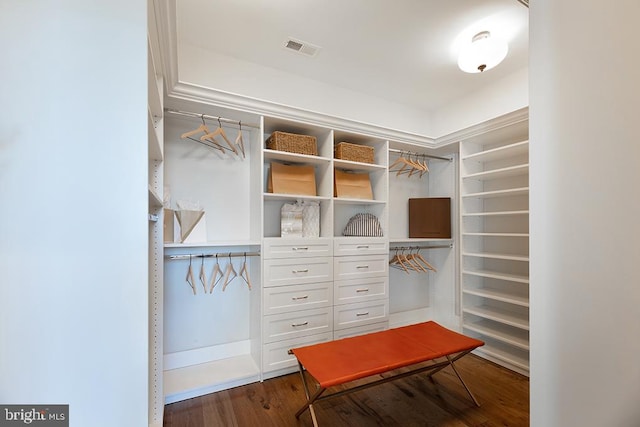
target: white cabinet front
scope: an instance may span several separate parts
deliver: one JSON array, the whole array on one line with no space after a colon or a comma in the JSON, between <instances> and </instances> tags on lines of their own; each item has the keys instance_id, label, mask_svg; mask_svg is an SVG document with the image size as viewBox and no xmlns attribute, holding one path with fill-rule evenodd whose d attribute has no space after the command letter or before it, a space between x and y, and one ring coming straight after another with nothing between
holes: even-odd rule
<instances>
[{"instance_id":1,"label":"white cabinet front","mask_svg":"<svg viewBox=\"0 0 640 427\"><path fill-rule=\"evenodd\" d=\"M290 312L268 316L265 316L263 320L263 342L267 343L309 335L314 334L329 332L333 330L333 307L323 308L301 311Z\"/></svg>"},{"instance_id":2,"label":"white cabinet front","mask_svg":"<svg viewBox=\"0 0 640 427\"><path fill-rule=\"evenodd\" d=\"M287 239L278 238L274 239L265 239L264 244L264 259L283 258L296 258L332 256L333 251L333 247L330 240L312 239Z\"/></svg>"},{"instance_id":3,"label":"white cabinet front","mask_svg":"<svg viewBox=\"0 0 640 427\"><path fill-rule=\"evenodd\" d=\"M358 238L348 237L346 238L336 238L334 241L334 255L337 256L361 255L374 254L388 254L388 240L381 238Z\"/></svg>"},{"instance_id":4,"label":"white cabinet front","mask_svg":"<svg viewBox=\"0 0 640 427\"><path fill-rule=\"evenodd\" d=\"M340 280L335 282L334 303L337 305L388 298L388 276L381 277L360 279Z\"/></svg>"},{"instance_id":5,"label":"white cabinet front","mask_svg":"<svg viewBox=\"0 0 640 427\"><path fill-rule=\"evenodd\" d=\"M346 280L350 279L388 276L388 255L369 255L367 256L353 256L333 257L334 269L334 280Z\"/></svg>"},{"instance_id":6,"label":"white cabinet front","mask_svg":"<svg viewBox=\"0 0 640 427\"><path fill-rule=\"evenodd\" d=\"M264 261L264 270L265 287L320 282L333 280L332 257L318 257L316 258L292 259L270 259Z\"/></svg>"},{"instance_id":7,"label":"white cabinet front","mask_svg":"<svg viewBox=\"0 0 640 427\"><path fill-rule=\"evenodd\" d=\"M357 303L334 307L334 320L335 330L343 329L368 324L375 323L388 320L388 300L381 300L361 303Z\"/></svg>"},{"instance_id":8,"label":"white cabinet front","mask_svg":"<svg viewBox=\"0 0 640 427\"><path fill-rule=\"evenodd\" d=\"M331 341L333 337L333 333L329 332L305 337L269 343L263 346L263 369L265 372L288 368L297 367L297 360L294 355L288 353L290 349L324 342Z\"/></svg>"},{"instance_id":9,"label":"white cabinet front","mask_svg":"<svg viewBox=\"0 0 640 427\"><path fill-rule=\"evenodd\" d=\"M272 287L268 287L264 289L264 314L268 315L300 310L331 306L333 302L333 282L322 282L319 283Z\"/></svg>"}]
</instances>

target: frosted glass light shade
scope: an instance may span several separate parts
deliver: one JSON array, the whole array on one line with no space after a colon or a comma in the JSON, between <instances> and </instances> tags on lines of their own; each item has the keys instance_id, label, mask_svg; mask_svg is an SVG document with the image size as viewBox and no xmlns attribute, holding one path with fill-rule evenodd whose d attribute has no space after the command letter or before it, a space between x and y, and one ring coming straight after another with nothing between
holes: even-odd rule
<instances>
[{"instance_id":1,"label":"frosted glass light shade","mask_svg":"<svg viewBox=\"0 0 640 427\"><path fill-rule=\"evenodd\" d=\"M470 43L462 48L459 54L458 61L458 65L461 70L468 73L478 73L495 67L505 58L508 52L508 45L501 40L492 37L488 31L484 31L475 35Z\"/></svg>"}]
</instances>

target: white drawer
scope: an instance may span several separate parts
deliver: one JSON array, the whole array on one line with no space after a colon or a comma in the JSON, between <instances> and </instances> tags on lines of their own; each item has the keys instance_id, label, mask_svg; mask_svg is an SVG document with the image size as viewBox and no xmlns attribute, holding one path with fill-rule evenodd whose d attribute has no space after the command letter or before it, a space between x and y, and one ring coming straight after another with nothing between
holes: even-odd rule
<instances>
[{"instance_id":1,"label":"white drawer","mask_svg":"<svg viewBox=\"0 0 640 427\"><path fill-rule=\"evenodd\" d=\"M387 330L389 327L389 321L385 321L376 323L360 326L334 331L334 339L336 340L349 337Z\"/></svg>"},{"instance_id":2,"label":"white drawer","mask_svg":"<svg viewBox=\"0 0 640 427\"><path fill-rule=\"evenodd\" d=\"M335 282L334 301L336 305L375 300L388 298L388 276L380 277L360 279L342 280Z\"/></svg>"},{"instance_id":3,"label":"white drawer","mask_svg":"<svg viewBox=\"0 0 640 427\"><path fill-rule=\"evenodd\" d=\"M320 283L271 287L264 288L263 311L263 315L268 315L287 312L291 311L302 310L331 306L333 303L333 282L322 282Z\"/></svg>"},{"instance_id":4,"label":"white drawer","mask_svg":"<svg viewBox=\"0 0 640 427\"><path fill-rule=\"evenodd\" d=\"M334 269L334 280L346 280L350 279L388 276L388 254L383 255L350 256L340 257L333 257Z\"/></svg>"},{"instance_id":5,"label":"white drawer","mask_svg":"<svg viewBox=\"0 0 640 427\"><path fill-rule=\"evenodd\" d=\"M272 259L264 261L264 287L320 282L333 281L332 257L317 257L315 258L283 259Z\"/></svg>"},{"instance_id":6,"label":"white drawer","mask_svg":"<svg viewBox=\"0 0 640 427\"><path fill-rule=\"evenodd\" d=\"M325 307L316 309L283 313L263 317L263 342L266 343L301 337L314 334L330 332L333 330L333 307Z\"/></svg>"},{"instance_id":7,"label":"white drawer","mask_svg":"<svg viewBox=\"0 0 640 427\"><path fill-rule=\"evenodd\" d=\"M388 321L388 300L375 301L338 306L334 307L334 326L335 331L356 326L365 325L384 321Z\"/></svg>"},{"instance_id":8,"label":"white drawer","mask_svg":"<svg viewBox=\"0 0 640 427\"><path fill-rule=\"evenodd\" d=\"M297 360L295 356L287 353L290 349L318 343L331 341L334 335L329 331L328 333L319 334L293 339L266 344L263 347L263 371L265 372L294 367L298 366Z\"/></svg>"},{"instance_id":9,"label":"white drawer","mask_svg":"<svg viewBox=\"0 0 640 427\"><path fill-rule=\"evenodd\" d=\"M333 247L330 240L314 239L285 239L280 238L276 239L264 239L263 259L285 258L318 257L333 256Z\"/></svg>"},{"instance_id":10,"label":"white drawer","mask_svg":"<svg viewBox=\"0 0 640 427\"><path fill-rule=\"evenodd\" d=\"M341 238L335 238L334 243L333 252L334 256L364 255L371 254L381 254L386 255L389 251L389 244L387 239L378 237L376 238L352 237L343 237Z\"/></svg>"}]
</instances>

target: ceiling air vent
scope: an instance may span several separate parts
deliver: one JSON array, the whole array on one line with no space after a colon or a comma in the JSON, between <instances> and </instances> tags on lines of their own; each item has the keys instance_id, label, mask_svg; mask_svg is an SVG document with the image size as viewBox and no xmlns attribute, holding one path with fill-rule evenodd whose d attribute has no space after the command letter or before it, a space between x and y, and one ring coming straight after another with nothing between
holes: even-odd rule
<instances>
[{"instance_id":1,"label":"ceiling air vent","mask_svg":"<svg viewBox=\"0 0 640 427\"><path fill-rule=\"evenodd\" d=\"M320 49L320 47L307 42L306 42L292 38L288 38L284 43L284 47L289 50L312 57L316 55Z\"/></svg>"}]
</instances>

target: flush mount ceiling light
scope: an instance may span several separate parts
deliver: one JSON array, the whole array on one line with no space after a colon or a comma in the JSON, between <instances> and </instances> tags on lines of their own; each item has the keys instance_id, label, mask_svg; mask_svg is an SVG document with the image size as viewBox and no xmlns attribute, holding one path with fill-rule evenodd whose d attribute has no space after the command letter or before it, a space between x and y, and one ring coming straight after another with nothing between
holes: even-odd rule
<instances>
[{"instance_id":1,"label":"flush mount ceiling light","mask_svg":"<svg viewBox=\"0 0 640 427\"><path fill-rule=\"evenodd\" d=\"M496 38L492 38L489 31L482 31L473 36L471 42L463 47L459 54L458 61L458 65L461 70L468 73L478 73L495 67L506 57L508 50L508 45L504 42Z\"/></svg>"}]
</instances>

